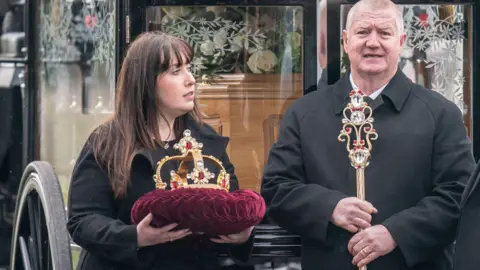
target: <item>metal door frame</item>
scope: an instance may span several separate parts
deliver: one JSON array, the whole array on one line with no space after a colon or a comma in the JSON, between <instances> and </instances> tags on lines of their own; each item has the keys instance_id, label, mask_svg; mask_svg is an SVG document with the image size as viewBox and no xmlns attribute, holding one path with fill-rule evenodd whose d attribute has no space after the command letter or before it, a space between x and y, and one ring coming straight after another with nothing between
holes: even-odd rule
<instances>
[{"instance_id":1,"label":"metal door frame","mask_svg":"<svg viewBox=\"0 0 480 270\"><path fill-rule=\"evenodd\" d=\"M36 35L36 29L39 16L37 6L39 0L25 0L24 7L24 19L23 17L25 37L24 46L26 53L25 57L9 58L0 58L0 63L10 63L24 66L23 81L21 86L23 99L23 119L25 120L23 124L23 139L22 168L25 168L28 163L38 158L38 139L39 132L38 125L37 104L38 100L37 85L38 79L37 74L38 44L38 39Z\"/></svg>"}]
</instances>

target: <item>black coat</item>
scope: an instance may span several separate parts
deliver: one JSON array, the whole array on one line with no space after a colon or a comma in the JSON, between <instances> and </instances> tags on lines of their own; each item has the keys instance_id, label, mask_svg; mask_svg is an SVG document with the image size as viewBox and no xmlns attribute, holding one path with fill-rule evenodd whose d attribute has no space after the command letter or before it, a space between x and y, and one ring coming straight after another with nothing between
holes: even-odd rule
<instances>
[{"instance_id":1,"label":"black coat","mask_svg":"<svg viewBox=\"0 0 480 270\"><path fill-rule=\"evenodd\" d=\"M462 205L455 246L454 265L454 270L478 270L480 265L480 256L478 246L480 242L480 189L479 185L480 179L480 163L478 163L468 183L462 198Z\"/></svg>"},{"instance_id":2,"label":"black coat","mask_svg":"<svg viewBox=\"0 0 480 270\"><path fill-rule=\"evenodd\" d=\"M460 109L441 95L411 82L402 72L398 72L376 100L368 99L373 110L374 125L379 137L373 144L371 163L365 170L366 184L366 199L380 211L373 216L372 224L383 224L389 231L399 246L388 255L378 258L367 266L369 270L451 270L452 246L459 214L461 196L474 164L470 141L467 136ZM341 127L342 112L348 100L348 95L352 88L348 73L335 84L306 95L295 102L286 113L281 124L278 140L271 149L264 173L262 192L268 206L268 214L277 224L302 236L302 269L349 270L357 269L351 264L352 258L346 246L353 235L329 222L334 209L340 199L356 196L355 171L350 164L345 143L337 140Z\"/></svg>"},{"instance_id":3,"label":"black coat","mask_svg":"<svg viewBox=\"0 0 480 270\"><path fill-rule=\"evenodd\" d=\"M217 244L197 236L192 236L169 243L137 249L137 238L136 225L132 225L130 219L130 211L135 201L144 194L155 189L153 178L156 162L166 155L179 155L172 147L166 150L159 146L155 151L142 150L135 156L132 162L131 184L127 190L127 195L120 199L115 199L105 169L96 163L89 143L87 142L79 157L72 176L69 193L68 208L68 229L74 242L83 248L77 270L138 269L217 269L220 265L218 258L219 253L229 253L240 261L247 261L253 244L253 235L247 243L240 245L227 245ZM212 155L219 158L228 172L231 176L231 190L238 189L238 182L234 172L234 168L229 160L226 149L229 139L218 135L209 125L199 126L191 119L187 127L198 141L203 143L203 154ZM209 167L206 162L206 167L217 175L219 170L214 167ZM174 167L162 169L168 173ZM165 175L162 179L170 179Z\"/></svg>"}]
</instances>

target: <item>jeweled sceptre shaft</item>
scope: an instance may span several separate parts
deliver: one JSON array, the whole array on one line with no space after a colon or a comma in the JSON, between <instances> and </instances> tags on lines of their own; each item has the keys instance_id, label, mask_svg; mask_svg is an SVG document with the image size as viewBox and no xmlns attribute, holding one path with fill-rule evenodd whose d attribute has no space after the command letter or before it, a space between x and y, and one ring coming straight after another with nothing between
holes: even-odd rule
<instances>
[{"instance_id":1,"label":"jeweled sceptre shaft","mask_svg":"<svg viewBox=\"0 0 480 270\"><path fill-rule=\"evenodd\" d=\"M356 183L357 197L361 200L365 200L365 179L364 170L369 165L370 157L370 152L372 148L371 140L376 140L378 135L373 127L372 109L368 105L364 99L365 95L360 89L354 89L349 93L350 101L343 111L343 117L342 122L343 126L338 137L339 142L346 142L346 147L351 164L356 170ZM366 270L367 266L363 266L359 270Z\"/></svg>"}]
</instances>

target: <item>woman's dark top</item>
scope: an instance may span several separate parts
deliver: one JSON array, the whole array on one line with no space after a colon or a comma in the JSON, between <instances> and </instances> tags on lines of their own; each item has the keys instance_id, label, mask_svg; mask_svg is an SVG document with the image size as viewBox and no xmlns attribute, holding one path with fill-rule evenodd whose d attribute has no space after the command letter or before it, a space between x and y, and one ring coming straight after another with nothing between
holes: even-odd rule
<instances>
[{"instance_id":1,"label":"woman's dark top","mask_svg":"<svg viewBox=\"0 0 480 270\"><path fill-rule=\"evenodd\" d=\"M113 269L117 270L126 269L217 269L221 267L218 256L221 252L229 255L242 263L248 260L253 243L253 233L248 242L240 245L218 244L194 234L173 242L138 249L136 225L132 225L130 219L130 211L135 201L144 194L155 189L153 177L157 161L167 155L179 155L172 147L174 142L169 142L170 146L167 150L160 146L154 151L142 150L137 153L132 162L131 182L124 197L118 199L114 198L113 191L108 178L106 169L98 165L94 158L89 142L96 133L94 132L83 148L73 171L69 192L68 209L68 229L74 242L83 248L76 270ZM203 154L212 155L220 159L230 176L231 191L238 189L238 181L234 173L234 168L229 160L226 149L229 139L219 135L208 125L201 126L190 119L186 127L192 131L192 137L203 143ZM168 173L172 169L176 169L175 164L170 164L171 168L162 168L162 173ZM204 164L208 169L218 175L218 168ZM170 179L167 175L162 175L163 180Z\"/></svg>"}]
</instances>

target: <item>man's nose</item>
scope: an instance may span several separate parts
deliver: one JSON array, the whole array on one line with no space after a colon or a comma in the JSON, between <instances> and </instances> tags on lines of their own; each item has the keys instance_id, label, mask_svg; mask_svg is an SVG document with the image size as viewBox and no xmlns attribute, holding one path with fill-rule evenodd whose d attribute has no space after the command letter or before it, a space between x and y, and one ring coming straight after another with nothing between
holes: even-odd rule
<instances>
[{"instance_id":1,"label":"man's nose","mask_svg":"<svg viewBox=\"0 0 480 270\"><path fill-rule=\"evenodd\" d=\"M368 47L378 47L379 45L378 34L374 31L372 31L368 37L366 45Z\"/></svg>"}]
</instances>

